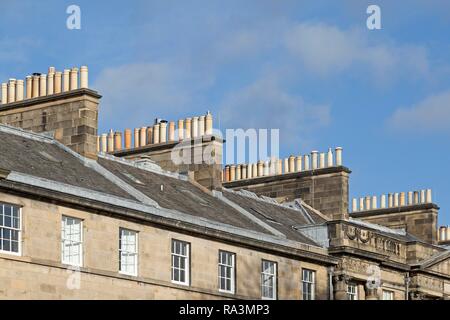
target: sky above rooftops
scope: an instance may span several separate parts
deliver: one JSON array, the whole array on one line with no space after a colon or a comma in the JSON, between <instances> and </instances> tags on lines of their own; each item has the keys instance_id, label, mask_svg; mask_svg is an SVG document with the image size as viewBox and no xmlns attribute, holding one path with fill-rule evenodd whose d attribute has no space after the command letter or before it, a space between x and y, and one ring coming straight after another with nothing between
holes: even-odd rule
<instances>
[{"instance_id":1,"label":"sky above rooftops","mask_svg":"<svg viewBox=\"0 0 450 320\"><path fill-rule=\"evenodd\" d=\"M99 131L151 125L155 117L173 120L212 111L218 128L280 128L280 156L305 154L313 150L326 151L329 147L342 146L344 150L344 164L352 170L350 185L351 197L432 188L435 202L440 205L440 224L450 224L450 2L445 0L375 1L354 0L344 1L206 1L63 1L59 0L31 1L22 0L14 1L0 0L0 79L22 78L33 72L46 72L49 65L60 69L88 64L90 71L90 86L102 94ZM368 30L366 26L368 4L380 5L382 30ZM66 8L73 3L81 8L81 30L68 30Z\"/></svg>"}]
</instances>

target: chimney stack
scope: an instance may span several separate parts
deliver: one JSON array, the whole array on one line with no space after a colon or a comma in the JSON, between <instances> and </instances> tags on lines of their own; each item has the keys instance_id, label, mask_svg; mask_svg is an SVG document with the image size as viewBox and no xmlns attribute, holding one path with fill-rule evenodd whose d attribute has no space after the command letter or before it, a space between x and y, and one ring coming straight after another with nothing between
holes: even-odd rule
<instances>
[{"instance_id":1,"label":"chimney stack","mask_svg":"<svg viewBox=\"0 0 450 320\"><path fill-rule=\"evenodd\" d=\"M343 149L341 147L337 147L335 150L336 154L336 166L342 166L342 153Z\"/></svg>"},{"instance_id":2,"label":"chimney stack","mask_svg":"<svg viewBox=\"0 0 450 320\"><path fill-rule=\"evenodd\" d=\"M139 128L135 128L134 131L134 147L137 148L139 147Z\"/></svg>"},{"instance_id":3,"label":"chimney stack","mask_svg":"<svg viewBox=\"0 0 450 320\"><path fill-rule=\"evenodd\" d=\"M8 87L7 83L2 83L1 88L2 99L1 102L3 104L7 104L8 102Z\"/></svg>"},{"instance_id":4,"label":"chimney stack","mask_svg":"<svg viewBox=\"0 0 450 320\"><path fill-rule=\"evenodd\" d=\"M141 127L139 131L139 145L140 147L144 147L147 143L146 141L147 135L147 127Z\"/></svg>"},{"instance_id":5,"label":"chimney stack","mask_svg":"<svg viewBox=\"0 0 450 320\"><path fill-rule=\"evenodd\" d=\"M15 99L17 102L22 101L23 101L24 95L24 81L22 80L17 80L16 83L16 95Z\"/></svg>"},{"instance_id":6,"label":"chimney stack","mask_svg":"<svg viewBox=\"0 0 450 320\"><path fill-rule=\"evenodd\" d=\"M358 211L357 206L357 200L358 199L354 198L352 200L352 212L356 212Z\"/></svg>"},{"instance_id":7,"label":"chimney stack","mask_svg":"<svg viewBox=\"0 0 450 320\"><path fill-rule=\"evenodd\" d=\"M50 66L49 71L47 78L47 94L50 95L54 94L54 86L55 88L54 81L55 76L54 72L54 68Z\"/></svg>"},{"instance_id":8,"label":"chimney stack","mask_svg":"<svg viewBox=\"0 0 450 320\"><path fill-rule=\"evenodd\" d=\"M86 66L82 66L80 69L80 88L88 88L88 67Z\"/></svg>"},{"instance_id":9,"label":"chimney stack","mask_svg":"<svg viewBox=\"0 0 450 320\"><path fill-rule=\"evenodd\" d=\"M42 97L47 95L47 76L45 74L41 74L40 76L39 87L39 96Z\"/></svg>"},{"instance_id":10,"label":"chimney stack","mask_svg":"<svg viewBox=\"0 0 450 320\"><path fill-rule=\"evenodd\" d=\"M230 166L228 165L225 166L225 171L224 182L226 182L230 181Z\"/></svg>"},{"instance_id":11,"label":"chimney stack","mask_svg":"<svg viewBox=\"0 0 450 320\"><path fill-rule=\"evenodd\" d=\"M147 128L147 134L146 132L147 141L146 139L147 145L153 144L153 128L154 127L150 126L148 127Z\"/></svg>"},{"instance_id":12,"label":"chimney stack","mask_svg":"<svg viewBox=\"0 0 450 320\"><path fill-rule=\"evenodd\" d=\"M236 173L236 169L235 165L231 165L230 168L230 181L235 181Z\"/></svg>"},{"instance_id":13,"label":"chimney stack","mask_svg":"<svg viewBox=\"0 0 450 320\"><path fill-rule=\"evenodd\" d=\"M190 118L186 118L185 123L185 139L191 139L191 131L192 119Z\"/></svg>"},{"instance_id":14,"label":"chimney stack","mask_svg":"<svg viewBox=\"0 0 450 320\"><path fill-rule=\"evenodd\" d=\"M175 122L171 121L169 123L169 129L168 138L169 142L171 142L175 141Z\"/></svg>"},{"instance_id":15,"label":"chimney stack","mask_svg":"<svg viewBox=\"0 0 450 320\"><path fill-rule=\"evenodd\" d=\"M302 170L302 156L297 156L296 159L296 170L297 172L301 172Z\"/></svg>"},{"instance_id":16,"label":"chimney stack","mask_svg":"<svg viewBox=\"0 0 450 320\"><path fill-rule=\"evenodd\" d=\"M8 103L12 103L15 102L15 91L16 79L10 79L8 83Z\"/></svg>"},{"instance_id":17,"label":"chimney stack","mask_svg":"<svg viewBox=\"0 0 450 320\"><path fill-rule=\"evenodd\" d=\"M311 162L312 162L311 166L312 170L318 169L317 168L318 154L318 151L312 151L311 154Z\"/></svg>"},{"instance_id":18,"label":"chimney stack","mask_svg":"<svg viewBox=\"0 0 450 320\"><path fill-rule=\"evenodd\" d=\"M131 129L125 129L125 134L124 132L125 138L125 149L130 149L131 147L131 135L132 137Z\"/></svg>"},{"instance_id":19,"label":"chimney stack","mask_svg":"<svg viewBox=\"0 0 450 320\"><path fill-rule=\"evenodd\" d=\"M380 206L382 209L386 208L386 195L384 194L381 195Z\"/></svg>"},{"instance_id":20,"label":"chimney stack","mask_svg":"<svg viewBox=\"0 0 450 320\"><path fill-rule=\"evenodd\" d=\"M155 124L153 127L153 143L155 144L159 144L160 142L160 124Z\"/></svg>"},{"instance_id":21,"label":"chimney stack","mask_svg":"<svg viewBox=\"0 0 450 320\"><path fill-rule=\"evenodd\" d=\"M332 150L330 147L327 153L327 159L328 157L327 165L328 167L332 167L333 165L333 155Z\"/></svg>"},{"instance_id":22,"label":"chimney stack","mask_svg":"<svg viewBox=\"0 0 450 320\"><path fill-rule=\"evenodd\" d=\"M167 122L165 121L161 121L160 124L160 141L158 142L162 143L166 143L167 139Z\"/></svg>"},{"instance_id":23,"label":"chimney stack","mask_svg":"<svg viewBox=\"0 0 450 320\"><path fill-rule=\"evenodd\" d=\"M178 119L178 137L179 141L185 140L184 139L184 120L180 119L179 121Z\"/></svg>"},{"instance_id":24,"label":"chimney stack","mask_svg":"<svg viewBox=\"0 0 450 320\"><path fill-rule=\"evenodd\" d=\"M122 136L121 132L115 132L114 137L114 149L117 151L122 149Z\"/></svg>"},{"instance_id":25,"label":"chimney stack","mask_svg":"<svg viewBox=\"0 0 450 320\"><path fill-rule=\"evenodd\" d=\"M198 136L198 117L193 117L192 120L192 130L191 137L193 138L197 138Z\"/></svg>"},{"instance_id":26,"label":"chimney stack","mask_svg":"<svg viewBox=\"0 0 450 320\"><path fill-rule=\"evenodd\" d=\"M113 152L114 150L114 134L112 129L111 129L108 135L108 152Z\"/></svg>"},{"instance_id":27,"label":"chimney stack","mask_svg":"<svg viewBox=\"0 0 450 320\"><path fill-rule=\"evenodd\" d=\"M101 135L101 149L103 153L106 153L108 151L107 148L107 134L105 133Z\"/></svg>"},{"instance_id":28,"label":"chimney stack","mask_svg":"<svg viewBox=\"0 0 450 320\"><path fill-rule=\"evenodd\" d=\"M93 159L97 159L98 145L101 140L97 135L98 117L98 107L100 96L97 92L85 88L69 95L60 93L60 73L56 72L55 67L49 67L48 74L36 72L26 76L26 80L12 78L6 83L2 84L2 108L0 110L0 123L6 124L35 132L46 132L53 135L55 139L82 155ZM12 104L5 108L3 104ZM72 76L77 77L76 72ZM77 71L77 67L72 70Z\"/></svg>"},{"instance_id":29,"label":"chimney stack","mask_svg":"<svg viewBox=\"0 0 450 320\"><path fill-rule=\"evenodd\" d=\"M78 89L78 68L75 67L74 66L70 72L70 90L74 90Z\"/></svg>"},{"instance_id":30,"label":"chimney stack","mask_svg":"<svg viewBox=\"0 0 450 320\"><path fill-rule=\"evenodd\" d=\"M205 132L205 116L201 116L200 115L198 124L199 128L199 136L204 136Z\"/></svg>"},{"instance_id":31,"label":"chimney stack","mask_svg":"<svg viewBox=\"0 0 450 320\"><path fill-rule=\"evenodd\" d=\"M39 88L40 74L34 73L32 77L32 98L40 97L39 96L40 93Z\"/></svg>"},{"instance_id":32,"label":"chimney stack","mask_svg":"<svg viewBox=\"0 0 450 320\"><path fill-rule=\"evenodd\" d=\"M70 85L69 81L70 77L70 72L72 72L68 69L64 69L63 74L63 92L66 92L70 90Z\"/></svg>"},{"instance_id":33,"label":"chimney stack","mask_svg":"<svg viewBox=\"0 0 450 320\"><path fill-rule=\"evenodd\" d=\"M208 110L206 117L205 122L206 120L205 127L206 127L205 131L206 135L212 135L213 133L213 121L212 114Z\"/></svg>"},{"instance_id":34,"label":"chimney stack","mask_svg":"<svg viewBox=\"0 0 450 320\"><path fill-rule=\"evenodd\" d=\"M431 189L427 189L426 192L426 203L432 203L432 193Z\"/></svg>"},{"instance_id":35,"label":"chimney stack","mask_svg":"<svg viewBox=\"0 0 450 320\"><path fill-rule=\"evenodd\" d=\"M325 153L320 153L319 160L319 168L325 168Z\"/></svg>"},{"instance_id":36,"label":"chimney stack","mask_svg":"<svg viewBox=\"0 0 450 320\"><path fill-rule=\"evenodd\" d=\"M291 173L295 172L295 157L291 155L288 159L288 172Z\"/></svg>"},{"instance_id":37,"label":"chimney stack","mask_svg":"<svg viewBox=\"0 0 450 320\"><path fill-rule=\"evenodd\" d=\"M62 89L62 72L55 72L54 79L54 93L57 94L61 93Z\"/></svg>"},{"instance_id":38,"label":"chimney stack","mask_svg":"<svg viewBox=\"0 0 450 320\"><path fill-rule=\"evenodd\" d=\"M33 87L32 82L33 84L32 76L27 76L26 79L26 99L31 99L32 97L32 93Z\"/></svg>"}]
</instances>

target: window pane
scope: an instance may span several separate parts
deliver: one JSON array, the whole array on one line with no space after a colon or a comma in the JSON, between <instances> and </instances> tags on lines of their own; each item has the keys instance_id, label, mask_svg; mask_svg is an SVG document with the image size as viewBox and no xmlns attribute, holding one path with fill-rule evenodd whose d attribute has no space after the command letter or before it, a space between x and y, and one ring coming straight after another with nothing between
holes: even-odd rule
<instances>
[{"instance_id":1,"label":"window pane","mask_svg":"<svg viewBox=\"0 0 450 320\"><path fill-rule=\"evenodd\" d=\"M124 229L120 229L120 233L119 242L120 261L119 270L125 273L133 275L137 274L138 253L137 250L137 232L132 230Z\"/></svg>"},{"instance_id":2,"label":"window pane","mask_svg":"<svg viewBox=\"0 0 450 320\"><path fill-rule=\"evenodd\" d=\"M12 206L14 207L12 207L13 213L13 217L15 218L19 218L19 208L17 207Z\"/></svg>"},{"instance_id":3,"label":"window pane","mask_svg":"<svg viewBox=\"0 0 450 320\"><path fill-rule=\"evenodd\" d=\"M16 241L12 241L11 244L11 251L14 252L18 252L19 250L19 243Z\"/></svg>"},{"instance_id":4,"label":"window pane","mask_svg":"<svg viewBox=\"0 0 450 320\"><path fill-rule=\"evenodd\" d=\"M4 238L3 243L3 250L7 251L11 251L10 242L9 240L5 240Z\"/></svg>"},{"instance_id":5,"label":"window pane","mask_svg":"<svg viewBox=\"0 0 450 320\"><path fill-rule=\"evenodd\" d=\"M315 298L315 272L311 270L305 269L303 269L302 273L302 277L303 287L302 285L303 293L303 299L306 300L314 300Z\"/></svg>"},{"instance_id":6,"label":"window pane","mask_svg":"<svg viewBox=\"0 0 450 320\"><path fill-rule=\"evenodd\" d=\"M232 253L224 251L219 251L219 266L218 270L219 274L219 289L222 290L232 292L234 291L234 256L236 256Z\"/></svg>"},{"instance_id":7,"label":"window pane","mask_svg":"<svg viewBox=\"0 0 450 320\"><path fill-rule=\"evenodd\" d=\"M82 220L80 219L63 216L62 221L62 228L61 232L62 244L61 243L62 252L61 254L63 263L74 265L81 265L82 257Z\"/></svg>"},{"instance_id":8,"label":"window pane","mask_svg":"<svg viewBox=\"0 0 450 320\"><path fill-rule=\"evenodd\" d=\"M13 226L12 225L12 220L11 216L7 215L5 215L4 218L4 226L9 227Z\"/></svg>"},{"instance_id":9,"label":"window pane","mask_svg":"<svg viewBox=\"0 0 450 320\"><path fill-rule=\"evenodd\" d=\"M185 282L185 272L182 270L180 270L180 280L181 282Z\"/></svg>"},{"instance_id":10,"label":"window pane","mask_svg":"<svg viewBox=\"0 0 450 320\"><path fill-rule=\"evenodd\" d=\"M171 248L172 252L172 281L187 283L188 281L188 275L189 269L188 260L188 243L183 242L175 240L172 240Z\"/></svg>"},{"instance_id":11,"label":"window pane","mask_svg":"<svg viewBox=\"0 0 450 320\"><path fill-rule=\"evenodd\" d=\"M276 298L275 295L276 290L275 263L273 262L263 260L262 263L261 278L262 286L262 290L261 290L263 298L274 299Z\"/></svg>"}]
</instances>

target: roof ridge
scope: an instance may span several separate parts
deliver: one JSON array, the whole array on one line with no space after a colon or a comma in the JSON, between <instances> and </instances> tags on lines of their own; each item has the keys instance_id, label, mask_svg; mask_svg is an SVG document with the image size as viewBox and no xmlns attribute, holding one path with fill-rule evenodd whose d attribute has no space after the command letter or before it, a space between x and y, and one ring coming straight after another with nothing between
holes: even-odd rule
<instances>
[{"instance_id":1,"label":"roof ridge","mask_svg":"<svg viewBox=\"0 0 450 320\"><path fill-rule=\"evenodd\" d=\"M299 198L298 198L293 201L300 203L298 204L304 207L306 207L322 218L326 221L330 221L330 218L328 217L324 214L318 210L307 204L303 199ZM300 210L299 208L298 210Z\"/></svg>"},{"instance_id":2,"label":"roof ridge","mask_svg":"<svg viewBox=\"0 0 450 320\"><path fill-rule=\"evenodd\" d=\"M398 229L398 230L390 228L377 224L369 222L364 221L350 217L349 217L348 221L351 222L377 230L388 233L393 234L404 236L408 235L408 234L405 229Z\"/></svg>"},{"instance_id":3,"label":"roof ridge","mask_svg":"<svg viewBox=\"0 0 450 320\"><path fill-rule=\"evenodd\" d=\"M252 221L265 229L274 235L280 237L286 238L286 235L283 233L274 228L265 222L249 212L244 208L243 208L238 204L231 200L225 197L222 192L214 191L213 190L213 195L228 205L233 208L248 219Z\"/></svg>"},{"instance_id":4,"label":"roof ridge","mask_svg":"<svg viewBox=\"0 0 450 320\"><path fill-rule=\"evenodd\" d=\"M38 133L20 128L4 124L0 124L0 132L3 132L20 136L37 141L48 143L54 143L52 142L56 140L53 137L49 136L49 132L45 133Z\"/></svg>"},{"instance_id":5,"label":"roof ridge","mask_svg":"<svg viewBox=\"0 0 450 320\"><path fill-rule=\"evenodd\" d=\"M278 206L285 208L290 208L279 203L274 199L269 197L263 196L259 196L255 193L247 190L242 189L238 191L230 189L224 188L222 189L228 192L237 194L250 198L270 204Z\"/></svg>"},{"instance_id":6,"label":"roof ridge","mask_svg":"<svg viewBox=\"0 0 450 320\"><path fill-rule=\"evenodd\" d=\"M185 181L189 180L187 176L182 174L168 171L163 169L158 165L152 161L151 167L147 164L141 164L137 162L140 160L133 160L117 157L113 155L102 152L98 153L98 157L105 159L123 164L137 168L146 171L167 176L181 180Z\"/></svg>"}]
</instances>

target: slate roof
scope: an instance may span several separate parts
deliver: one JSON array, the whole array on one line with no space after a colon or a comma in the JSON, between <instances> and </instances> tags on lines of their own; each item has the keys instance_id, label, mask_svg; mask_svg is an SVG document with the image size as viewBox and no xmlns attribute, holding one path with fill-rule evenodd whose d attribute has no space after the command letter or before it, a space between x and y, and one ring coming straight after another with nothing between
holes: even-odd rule
<instances>
[{"instance_id":1,"label":"slate roof","mask_svg":"<svg viewBox=\"0 0 450 320\"><path fill-rule=\"evenodd\" d=\"M282 233L281 237L310 245L319 246L318 244L291 228L292 224L301 224L308 223L299 212L278 205L268 204L263 201L236 196L232 198L245 210L249 210L251 214L244 214L219 196L206 191L189 181L187 177L181 178L176 174L169 174L156 166L158 170L150 170L139 168L134 162L109 156L100 156L96 162L84 158L51 138L0 124L0 168L20 174L24 174L25 179L23 183L27 183L26 177L40 178L69 186L81 188L89 193L90 190L146 205L152 205L152 201L143 204L141 195L155 201L154 206L171 210L198 218L231 226L276 237L281 235L276 230ZM275 226L257 212L272 217L279 222ZM252 212L253 208L259 211Z\"/></svg>"},{"instance_id":2,"label":"slate roof","mask_svg":"<svg viewBox=\"0 0 450 320\"><path fill-rule=\"evenodd\" d=\"M304 208L313 220L312 224L300 210L289 208L278 204L272 203L261 198L252 197L240 192L235 192L228 190L224 190L224 196L246 210L257 218L267 223L274 228L286 235L288 239L296 240L306 243L315 244L315 242L298 232L293 227L301 225L317 224L321 224L325 222L325 220L313 211L306 208Z\"/></svg>"},{"instance_id":3,"label":"slate roof","mask_svg":"<svg viewBox=\"0 0 450 320\"><path fill-rule=\"evenodd\" d=\"M53 144L51 139L31 139L25 135L21 135L19 130L13 129L17 131L17 134L12 134L4 131L0 131L0 168L12 171L14 171L71 185L78 187L89 189L129 199L134 199L134 198L112 183L100 174L84 165L79 159L56 144Z\"/></svg>"},{"instance_id":4,"label":"slate roof","mask_svg":"<svg viewBox=\"0 0 450 320\"><path fill-rule=\"evenodd\" d=\"M99 158L98 163L102 166L158 203L161 207L175 210L192 215L209 219L239 227L247 228L255 231L268 232L219 199L205 192L188 181L186 181L165 175L143 170L129 165L123 164L117 161L113 161L103 158Z\"/></svg>"},{"instance_id":5,"label":"slate roof","mask_svg":"<svg viewBox=\"0 0 450 320\"><path fill-rule=\"evenodd\" d=\"M167 173L154 164L146 169L140 168L135 162L110 156L100 156L96 162L86 159L49 137L0 124L0 169L25 175L25 184L30 177L44 179L48 181L84 189L87 193L95 191L101 194L104 202L113 197L134 203L167 209L195 218L200 218L210 222L214 225L221 224L275 237L284 238L305 244L316 246L321 246L295 228L303 226L323 225L326 221L325 217L306 205L292 202L289 206L278 204L274 200L261 198L247 191L234 191L223 188L221 196L215 195L188 181L187 177L181 177L177 174ZM418 241L412 235L351 218L349 222L375 229L379 233L405 241Z\"/></svg>"}]
</instances>

